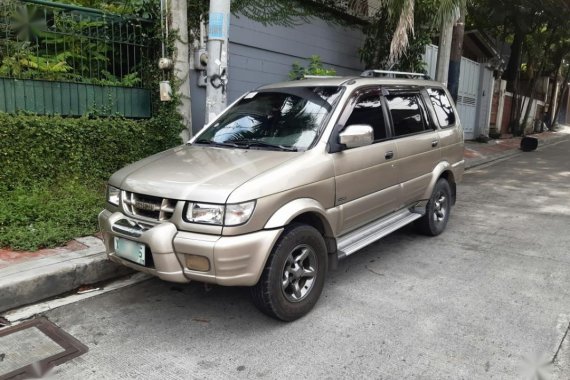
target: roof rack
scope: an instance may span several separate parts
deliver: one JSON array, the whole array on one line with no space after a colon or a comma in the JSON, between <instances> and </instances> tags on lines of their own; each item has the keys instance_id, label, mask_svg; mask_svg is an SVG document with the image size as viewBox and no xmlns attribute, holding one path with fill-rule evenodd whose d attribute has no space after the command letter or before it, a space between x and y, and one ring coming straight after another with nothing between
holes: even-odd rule
<instances>
[{"instance_id":1,"label":"roof rack","mask_svg":"<svg viewBox=\"0 0 570 380\"><path fill-rule=\"evenodd\" d=\"M342 76L328 75L304 75L300 78L303 79L329 79L333 78L334 79L343 78Z\"/></svg>"},{"instance_id":2,"label":"roof rack","mask_svg":"<svg viewBox=\"0 0 570 380\"><path fill-rule=\"evenodd\" d=\"M429 75L424 73L402 72L398 71L382 70L365 70L361 75L361 77L373 77L386 76L395 77L399 76L412 77L420 77L427 80L431 79Z\"/></svg>"}]
</instances>

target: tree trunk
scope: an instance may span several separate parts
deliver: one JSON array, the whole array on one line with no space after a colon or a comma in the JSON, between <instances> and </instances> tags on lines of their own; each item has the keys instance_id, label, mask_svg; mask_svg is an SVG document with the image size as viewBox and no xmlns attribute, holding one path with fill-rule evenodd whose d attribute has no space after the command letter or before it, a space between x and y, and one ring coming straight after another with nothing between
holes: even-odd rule
<instances>
[{"instance_id":1,"label":"tree trunk","mask_svg":"<svg viewBox=\"0 0 570 380\"><path fill-rule=\"evenodd\" d=\"M180 103L178 107L178 112L182 118L182 122L186 129L181 134L181 138L186 142L192 135L191 108L190 84L189 49L188 26L187 17L187 0L176 0L170 2L169 16L170 16L172 30L176 31L176 38L174 42L175 53L173 70L178 86L178 95Z\"/></svg>"},{"instance_id":2,"label":"tree trunk","mask_svg":"<svg viewBox=\"0 0 570 380\"><path fill-rule=\"evenodd\" d=\"M451 49L452 35L453 25L455 20L452 20L451 18L443 21L441 27L438 51L438 54L436 68L436 80L447 86L449 64Z\"/></svg>"},{"instance_id":3,"label":"tree trunk","mask_svg":"<svg viewBox=\"0 0 570 380\"><path fill-rule=\"evenodd\" d=\"M460 11L460 17L453 27L453 33L449 66L448 81L448 88L455 102L457 102L461 63L463 48L463 44L465 24L465 9L461 8Z\"/></svg>"},{"instance_id":4,"label":"tree trunk","mask_svg":"<svg viewBox=\"0 0 570 380\"><path fill-rule=\"evenodd\" d=\"M536 85L538 81L543 75L544 70L547 62L550 58L550 47L556 34L557 26L551 29L549 38L544 47L542 56L539 58L540 62L538 71L532 78L530 82L530 88L529 101L522 123L522 131L524 135L529 116L530 116L531 107L533 102L534 95L536 91Z\"/></svg>"},{"instance_id":5,"label":"tree trunk","mask_svg":"<svg viewBox=\"0 0 570 380\"><path fill-rule=\"evenodd\" d=\"M568 82L570 79L570 67L568 67L567 70L560 93L558 99L556 103L556 110L554 114L553 123L552 121L552 126L556 126L558 124L558 120L559 114L561 108L561 104L564 99L565 94L568 88Z\"/></svg>"},{"instance_id":6,"label":"tree trunk","mask_svg":"<svg viewBox=\"0 0 570 380\"><path fill-rule=\"evenodd\" d=\"M503 79L507 80L507 91L514 91L515 86L515 82L518 76L520 69L521 60L522 56L525 34L521 30L517 30L517 32L515 33L513 41L511 45L511 54L508 62L507 67L503 75Z\"/></svg>"},{"instance_id":7,"label":"tree trunk","mask_svg":"<svg viewBox=\"0 0 570 380\"><path fill-rule=\"evenodd\" d=\"M550 128L554 122L553 118L554 114L554 110L556 94L556 90L558 85L558 78L562 64L563 60L561 57L556 64L556 68L554 72L554 82L549 99L548 116L547 123L547 127Z\"/></svg>"}]
</instances>

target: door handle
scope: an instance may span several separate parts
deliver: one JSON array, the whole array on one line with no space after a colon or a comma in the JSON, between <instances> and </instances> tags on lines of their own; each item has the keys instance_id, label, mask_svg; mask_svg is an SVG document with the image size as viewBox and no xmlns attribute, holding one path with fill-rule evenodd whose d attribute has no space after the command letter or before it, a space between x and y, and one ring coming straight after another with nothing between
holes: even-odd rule
<instances>
[{"instance_id":1,"label":"door handle","mask_svg":"<svg viewBox=\"0 0 570 380\"><path fill-rule=\"evenodd\" d=\"M395 156L394 155L393 151L389 151L385 153L385 159L391 159Z\"/></svg>"},{"instance_id":2,"label":"door handle","mask_svg":"<svg viewBox=\"0 0 570 380\"><path fill-rule=\"evenodd\" d=\"M433 146L431 147L436 147L438 145L439 141L437 140L433 140L431 144Z\"/></svg>"}]
</instances>

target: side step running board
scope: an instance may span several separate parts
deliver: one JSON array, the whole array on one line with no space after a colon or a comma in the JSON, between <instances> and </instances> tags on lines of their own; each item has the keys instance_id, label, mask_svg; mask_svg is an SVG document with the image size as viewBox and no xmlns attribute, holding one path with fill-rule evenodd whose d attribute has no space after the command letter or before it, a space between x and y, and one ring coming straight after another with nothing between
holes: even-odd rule
<instances>
[{"instance_id":1,"label":"side step running board","mask_svg":"<svg viewBox=\"0 0 570 380\"><path fill-rule=\"evenodd\" d=\"M339 259L343 258L352 254L362 248L393 232L417 219L422 217L422 214L411 212L407 209L397 212L386 217L366 225L356 230L339 237L337 244L338 248L338 255Z\"/></svg>"}]
</instances>

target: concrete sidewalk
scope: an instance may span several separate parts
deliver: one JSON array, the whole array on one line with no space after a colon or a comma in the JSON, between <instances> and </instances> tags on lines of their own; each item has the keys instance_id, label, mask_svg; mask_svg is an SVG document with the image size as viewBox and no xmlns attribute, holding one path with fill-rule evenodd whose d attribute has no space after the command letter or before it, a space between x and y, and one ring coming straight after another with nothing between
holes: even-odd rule
<instances>
[{"instance_id":1,"label":"concrete sidewalk","mask_svg":"<svg viewBox=\"0 0 570 380\"><path fill-rule=\"evenodd\" d=\"M524 153L520 149L521 137L514 137L514 138L491 140L487 143L481 143L473 141L466 141L464 155L466 165L466 169L468 169L511 156ZM528 136L537 138L539 143L539 149L543 146L570 139L570 127L562 127L560 132L546 132L530 135Z\"/></svg>"},{"instance_id":2,"label":"concrete sidewalk","mask_svg":"<svg viewBox=\"0 0 570 380\"><path fill-rule=\"evenodd\" d=\"M66 247L49 250L42 250L35 253L22 253L0 250L0 313L8 310L73 291L83 285L92 284L133 273L130 269L118 265L107 260L102 241L95 237L77 238ZM466 142L465 147L466 168L469 169L507 157L523 153L520 149L520 137L510 139L492 140L488 143ZM547 132L535 135L539 140L539 148L551 144L565 140L570 138L570 128L566 127L562 132Z\"/></svg>"}]
</instances>

